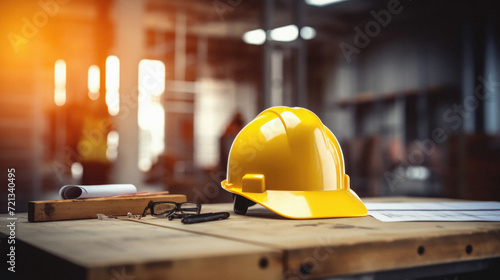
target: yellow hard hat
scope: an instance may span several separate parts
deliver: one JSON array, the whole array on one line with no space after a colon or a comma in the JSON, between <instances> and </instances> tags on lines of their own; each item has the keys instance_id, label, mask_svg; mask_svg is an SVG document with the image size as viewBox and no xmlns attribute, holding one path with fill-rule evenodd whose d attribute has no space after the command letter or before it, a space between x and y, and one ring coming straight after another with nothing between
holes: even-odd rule
<instances>
[{"instance_id":1,"label":"yellow hard hat","mask_svg":"<svg viewBox=\"0 0 500 280\"><path fill-rule=\"evenodd\" d=\"M255 119L242 129L233 142L228 160L227 179L221 183L224 189L237 195L234 206L235 212L239 214L245 214L248 206L257 203L284 217L299 219L336 217L364 216L367 214L367 209L358 196L350 189L348 176L344 170L344 161L340 145L332 133L313 112L303 108L279 106L267 109L259 114Z\"/></svg>"}]
</instances>

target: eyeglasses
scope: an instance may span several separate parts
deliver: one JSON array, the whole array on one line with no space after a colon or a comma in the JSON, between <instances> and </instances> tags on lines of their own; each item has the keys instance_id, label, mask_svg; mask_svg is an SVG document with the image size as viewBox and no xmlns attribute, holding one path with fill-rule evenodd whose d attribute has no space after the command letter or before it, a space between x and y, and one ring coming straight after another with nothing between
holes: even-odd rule
<instances>
[{"instance_id":1,"label":"eyeglasses","mask_svg":"<svg viewBox=\"0 0 500 280\"><path fill-rule=\"evenodd\" d=\"M170 220L177 218L183 218L192 215L196 215L200 214L201 210L201 204L192 203L188 202L179 203L171 201L158 201L156 202L150 201L142 213L142 217L146 216L148 209L150 209L151 216L162 217L166 217Z\"/></svg>"}]
</instances>

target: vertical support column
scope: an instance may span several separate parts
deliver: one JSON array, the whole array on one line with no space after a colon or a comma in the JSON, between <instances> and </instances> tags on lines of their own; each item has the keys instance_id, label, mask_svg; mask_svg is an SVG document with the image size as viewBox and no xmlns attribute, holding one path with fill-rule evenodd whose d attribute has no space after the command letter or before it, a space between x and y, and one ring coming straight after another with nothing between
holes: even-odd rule
<instances>
[{"instance_id":1,"label":"vertical support column","mask_svg":"<svg viewBox=\"0 0 500 280\"><path fill-rule=\"evenodd\" d=\"M263 78L263 94L260 111L271 106L271 55L273 47L273 43L269 39L269 32L272 28L272 19L274 12L274 0L264 0L263 23L263 28L266 33L266 40L263 46Z\"/></svg>"},{"instance_id":2,"label":"vertical support column","mask_svg":"<svg viewBox=\"0 0 500 280\"><path fill-rule=\"evenodd\" d=\"M295 13L297 28L298 26L299 35L297 39L296 67L296 83L297 105L301 107L308 107L307 92L307 54L306 45L300 33L305 24L305 17L304 13L305 5L305 1L297 0L295 3Z\"/></svg>"},{"instance_id":3,"label":"vertical support column","mask_svg":"<svg viewBox=\"0 0 500 280\"><path fill-rule=\"evenodd\" d=\"M494 25L488 24L486 28L485 65L484 77L480 77L475 81L483 87L481 96L476 94L476 98L484 102L485 110L485 131L489 134L500 134L500 115L499 111L500 107L499 100L500 57L498 52L500 49L498 43L497 32Z\"/></svg>"},{"instance_id":4,"label":"vertical support column","mask_svg":"<svg viewBox=\"0 0 500 280\"><path fill-rule=\"evenodd\" d=\"M176 12L175 27L175 49L174 68L174 72L175 80L180 81L185 81L186 63L186 15L184 9L178 8Z\"/></svg>"},{"instance_id":5,"label":"vertical support column","mask_svg":"<svg viewBox=\"0 0 500 280\"><path fill-rule=\"evenodd\" d=\"M474 67L473 44L472 27L470 23L464 23L462 29L462 80L461 89L462 87L461 97L463 97L459 100L463 100L472 92L474 92L475 82L474 75ZM475 114L469 114L467 118L463 118L464 123L462 127L462 133L471 133L474 131L475 121Z\"/></svg>"},{"instance_id":6,"label":"vertical support column","mask_svg":"<svg viewBox=\"0 0 500 280\"><path fill-rule=\"evenodd\" d=\"M31 90L34 94L31 103L33 112L31 122L33 124L32 129L31 146L32 154L31 163L33 167L33 172L31 176L32 197L30 199L36 200L40 199L42 192L42 185L43 177L42 179L43 153L44 147L41 143L40 139L43 139L43 119L39 116L43 116L43 91L37 90ZM35 84L41 83L42 79L41 71L34 71L33 75L34 75L36 82ZM37 58L36 65L41 65Z\"/></svg>"},{"instance_id":7,"label":"vertical support column","mask_svg":"<svg viewBox=\"0 0 500 280\"><path fill-rule=\"evenodd\" d=\"M111 55L110 50L114 41L112 37L113 33L112 29L113 27L111 20L111 15L112 3L107 1L95 1L96 5L98 9L98 13L97 26L94 30L95 46L95 59L98 66L100 70L100 92L99 99L105 99L106 95L106 79L105 75L106 71L106 60L107 56ZM86 95L84 98L88 98Z\"/></svg>"},{"instance_id":8,"label":"vertical support column","mask_svg":"<svg viewBox=\"0 0 500 280\"><path fill-rule=\"evenodd\" d=\"M199 35L197 38L197 79L198 81L205 77L208 74L206 73L208 62L207 63L208 54L208 41L207 37L203 35Z\"/></svg>"},{"instance_id":9,"label":"vertical support column","mask_svg":"<svg viewBox=\"0 0 500 280\"><path fill-rule=\"evenodd\" d=\"M417 123L417 140L428 139L429 137L429 122L428 97L428 89L429 84L428 77L428 73L429 65L427 60L429 51L428 50L428 43L423 43L419 48L419 54L420 60L418 64L418 68L417 72L418 76L418 83L419 87L417 97L416 96L417 114L418 118Z\"/></svg>"},{"instance_id":10,"label":"vertical support column","mask_svg":"<svg viewBox=\"0 0 500 280\"><path fill-rule=\"evenodd\" d=\"M477 100L475 94L475 92L478 87L479 78L484 78L485 74L486 52L485 44L486 38L486 32L484 24L480 23L475 23L476 25L473 30L474 30L472 35L473 41L473 62L474 76L472 77L474 86L474 90L468 92L464 100L471 99L477 101L477 107L475 111L475 133L481 133L485 132L486 127L485 120L485 100ZM484 87L479 89L480 90L480 94L484 94Z\"/></svg>"},{"instance_id":11,"label":"vertical support column","mask_svg":"<svg viewBox=\"0 0 500 280\"><path fill-rule=\"evenodd\" d=\"M114 171L112 175L113 182L126 182L140 186L143 184L142 179L142 175L138 167L138 108L137 104L138 100L138 65L144 54L145 48L145 42L143 25L145 10L145 0L130 1L126 0L115 0L112 10L112 20L114 28L114 42L112 51L120 60L120 112L114 119L119 136L118 156L115 162ZM133 34L133 40L130 39Z\"/></svg>"}]
</instances>

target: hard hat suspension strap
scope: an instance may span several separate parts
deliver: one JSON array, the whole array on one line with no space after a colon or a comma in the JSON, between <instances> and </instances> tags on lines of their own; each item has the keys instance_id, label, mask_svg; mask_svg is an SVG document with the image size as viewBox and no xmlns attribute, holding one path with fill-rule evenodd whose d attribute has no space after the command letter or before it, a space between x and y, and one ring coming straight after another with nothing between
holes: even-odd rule
<instances>
[{"instance_id":1,"label":"hard hat suspension strap","mask_svg":"<svg viewBox=\"0 0 500 280\"><path fill-rule=\"evenodd\" d=\"M248 207L255 205L256 203L244 197L239 195L235 195L234 200L234 211L236 214L245 215L247 211Z\"/></svg>"}]
</instances>

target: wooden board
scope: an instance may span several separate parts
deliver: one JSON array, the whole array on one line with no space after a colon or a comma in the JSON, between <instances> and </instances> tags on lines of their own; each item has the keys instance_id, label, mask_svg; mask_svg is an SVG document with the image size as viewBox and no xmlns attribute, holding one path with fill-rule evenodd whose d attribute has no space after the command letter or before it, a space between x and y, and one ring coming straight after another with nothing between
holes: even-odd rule
<instances>
[{"instance_id":1,"label":"wooden board","mask_svg":"<svg viewBox=\"0 0 500 280\"><path fill-rule=\"evenodd\" d=\"M303 220L294 220L283 218L258 205L250 207L245 217L232 212L232 204L219 204L217 205L204 205L201 212L210 212L227 211L231 213L230 221L185 225L175 220L167 223L155 218L148 218L143 221L154 225L189 231L195 233L228 238L284 251L287 263L284 277L294 279L304 277L311 278L358 274L461 261L500 257L500 222L413 222L385 223L370 217ZM371 202L380 201L430 201L430 199L386 199L364 199ZM303 274L306 266L307 273Z\"/></svg>"},{"instance_id":2,"label":"wooden board","mask_svg":"<svg viewBox=\"0 0 500 280\"><path fill-rule=\"evenodd\" d=\"M283 218L261 207L250 207L246 216L237 215L233 212L231 204L210 204L202 206L202 213L224 211L232 213L229 219L205 223L184 225L178 219L172 220L148 216L140 220L128 219L62 221L47 223L28 223L25 214L20 214L16 226L16 244L28 248L15 254L20 259L31 258L27 263L38 269L46 267L48 272L68 267L66 276L72 279L117 279L121 275L144 279L202 278L207 279L306 279L367 273L476 260L500 257L500 222L416 222L384 223L370 217L303 220L292 220ZM387 198L383 199L364 199L368 202L393 201L429 201L430 199ZM8 220L1 218L0 230L6 237L9 233ZM7 243L0 239L0 245ZM20 266L21 271L28 268Z\"/></svg>"},{"instance_id":3,"label":"wooden board","mask_svg":"<svg viewBox=\"0 0 500 280\"><path fill-rule=\"evenodd\" d=\"M141 214L149 201L163 201L186 202L186 196L179 194L167 194L169 195L137 196L111 197L105 198L71 199L73 200L58 200L30 201L28 205L28 220L31 222L54 221L96 218L98 213L109 215L125 215L129 212L136 214Z\"/></svg>"},{"instance_id":4,"label":"wooden board","mask_svg":"<svg viewBox=\"0 0 500 280\"><path fill-rule=\"evenodd\" d=\"M170 229L120 219L60 221L48 223L29 223L25 214L18 214L16 224L16 279L194 279L280 279L283 269L281 252L257 245ZM0 221L1 231L8 236L7 220L3 218ZM7 244L5 239L0 238L0 244ZM162 221L168 222L167 218Z\"/></svg>"}]
</instances>

